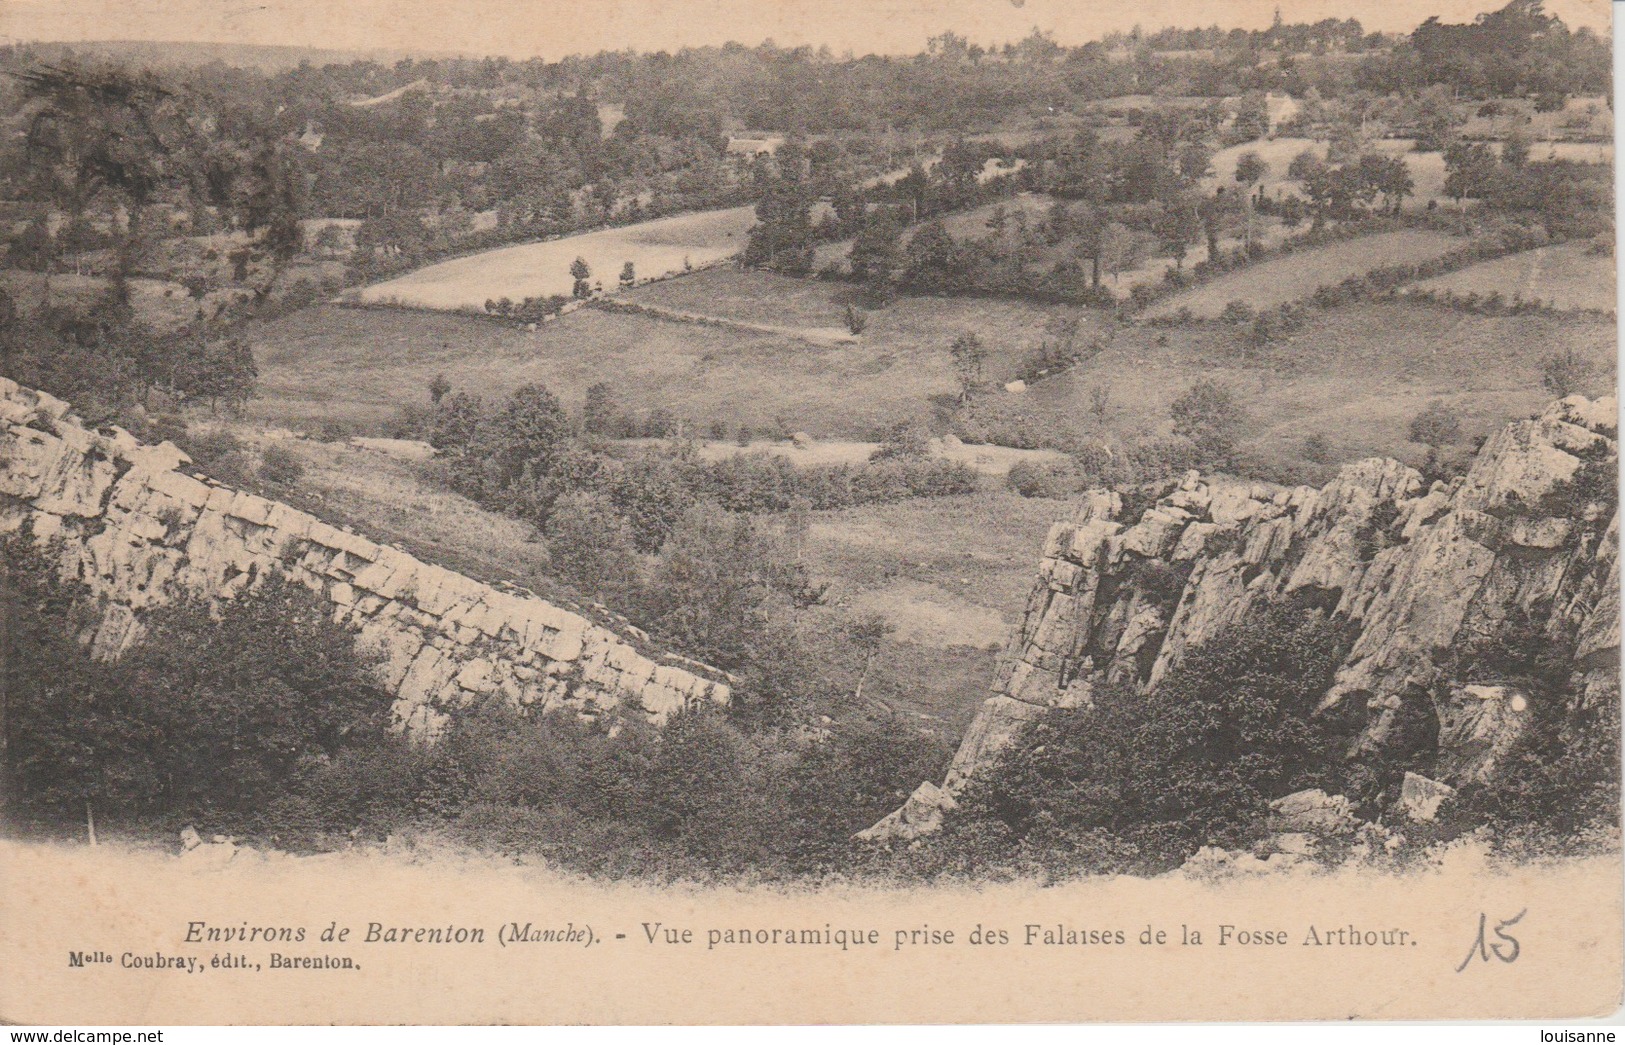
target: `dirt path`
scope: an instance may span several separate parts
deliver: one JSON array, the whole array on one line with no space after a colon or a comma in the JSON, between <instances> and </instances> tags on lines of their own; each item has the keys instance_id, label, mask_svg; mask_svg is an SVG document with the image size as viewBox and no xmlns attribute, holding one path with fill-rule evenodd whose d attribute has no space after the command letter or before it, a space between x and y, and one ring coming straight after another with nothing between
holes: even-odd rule
<instances>
[{"instance_id":1,"label":"dirt path","mask_svg":"<svg viewBox=\"0 0 1625 1045\"><path fill-rule=\"evenodd\" d=\"M665 306L605 299L600 299L597 306L610 311L627 312L675 322L690 323L758 333L766 333L798 338L822 346L857 343L858 338L843 327L807 327L766 324L674 309Z\"/></svg>"}]
</instances>

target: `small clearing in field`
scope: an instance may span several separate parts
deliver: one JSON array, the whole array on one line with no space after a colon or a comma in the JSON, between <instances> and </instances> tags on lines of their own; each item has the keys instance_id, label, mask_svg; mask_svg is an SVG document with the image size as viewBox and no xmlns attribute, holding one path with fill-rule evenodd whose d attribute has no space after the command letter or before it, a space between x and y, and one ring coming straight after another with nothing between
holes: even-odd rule
<instances>
[{"instance_id":1,"label":"small clearing in field","mask_svg":"<svg viewBox=\"0 0 1625 1045\"><path fill-rule=\"evenodd\" d=\"M857 616L877 614L895 629L883 654L863 692L961 731L990 692L996 653L1020 621L1046 534L1054 521L1070 516L1067 502L1027 498L998 489L964 497L921 499L814 514L805 549L806 561L816 581L831 583L826 602L809 613L830 632Z\"/></svg>"},{"instance_id":2,"label":"small clearing in field","mask_svg":"<svg viewBox=\"0 0 1625 1045\"><path fill-rule=\"evenodd\" d=\"M683 271L685 261L698 267L730 256L744 249L747 233L756 221L753 207L736 208L680 215L575 236L496 249L431 265L391 280L360 289L355 298L368 303L404 305L436 309L480 308L490 299L570 295L574 281L569 270L575 258L582 257L591 269L590 281L613 291L624 263L633 262L637 276L644 279Z\"/></svg>"},{"instance_id":3,"label":"small clearing in field","mask_svg":"<svg viewBox=\"0 0 1625 1045\"><path fill-rule=\"evenodd\" d=\"M1171 316L1186 308L1197 318L1216 318L1230 301L1243 301L1258 311L1307 297L1321 286L1333 285L1382 265L1425 261L1442 255L1462 243L1454 237L1430 231L1405 230L1376 234L1299 251L1241 269L1162 300L1145 314L1147 319Z\"/></svg>"},{"instance_id":4,"label":"small clearing in field","mask_svg":"<svg viewBox=\"0 0 1625 1045\"><path fill-rule=\"evenodd\" d=\"M1496 292L1509 301L1517 293L1526 300L1535 299L1560 310L1616 310L1618 302L1614 256L1591 253L1588 242L1571 242L1549 247L1539 248L1482 262L1461 270L1414 284L1416 288L1464 295L1477 292L1482 298Z\"/></svg>"}]
</instances>

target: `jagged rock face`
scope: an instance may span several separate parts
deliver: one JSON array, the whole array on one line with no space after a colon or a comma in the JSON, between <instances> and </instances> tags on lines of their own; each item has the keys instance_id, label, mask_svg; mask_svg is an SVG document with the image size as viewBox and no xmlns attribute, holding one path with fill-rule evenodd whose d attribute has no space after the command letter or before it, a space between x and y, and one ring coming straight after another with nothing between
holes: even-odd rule
<instances>
[{"instance_id":1,"label":"jagged rock face","mask_svg":"<svg viewBox=\"0 0 1625 1045\"><path fill-rule=\"evenodd\" d=\"M1570 398L1554 404L1536 419L1510 424L1487 441L1465 477L1425 488L1418 472L1394 460L1370 459L1351 464L1322 489L1207 482L1193 471L1134 518L1128 518L1121 495L1103 490L1087 494L1072 520L1054 525L1047 539L1036 585L1001 664L994 691L969 729L943 789L950 796L1047 708L1088 704L1091 685L1104 678L1153 690L1184 655L1268 601L1295 596L1349 620L1357 636L1322 703L1322 711L1356 701L1367 723L1350 755L1357 757L1417 743L1417 722L1437 727L1437 772L1446 786L1485 780L1531 717L1530 698L1458 655L1465 644L1515 617L1541 622L1553 643L1574 643L1578 690L1587 704L1619 699L1618 505L1599 520L1544 516L1539 509L1542 498L1579 469L1585 453L1615 454L1616 401Z\"/></svg>"},{"instance_id":2,"label":"jagged rock face","mask_svg":"<svg viewBox=\"0 0 1625 1045\"><path fill-rule=\"evenodd\" d=\"M301 511L187 473L188 457L169 443L149 448L116 427L109 437L84 428L61 401L0 378L0 533L28 525L42 549L57 548L61 575L84 583L106 608L92 645L100 656L116 656L140 637L142 611L187 597L226 599L279 573L332 602L334 619L357 632L358 646L379 656L381 681L395 695L394 714L408 729L432 737L452 710L484 695L501 694L518 706L642 713L657 723L685 705L729 702L730 688L690 661L669 654L653 660L607 626L518 590L499 590L321 521Z\"/></svg>"}]
</instances>

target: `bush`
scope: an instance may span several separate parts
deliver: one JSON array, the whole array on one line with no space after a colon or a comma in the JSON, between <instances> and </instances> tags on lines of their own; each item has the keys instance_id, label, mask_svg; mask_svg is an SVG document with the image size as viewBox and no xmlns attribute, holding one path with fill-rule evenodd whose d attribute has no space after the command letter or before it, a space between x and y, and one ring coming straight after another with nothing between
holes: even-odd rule
<instances>
[{"instance_id":1,"label":"bush","mask_svg":"<svg viewBox=\"0 0 1625 1045\"><path fill-rule=\"evenodd\" d=\"M1035 498L1063 499L1081 491L1083 484L1077 466L1070 462L1036 462L1020 461L1012 466L1007 477L1008 486L1024 497Z\"/></svg>"},{"instance_id":2,"label":"bush","mask_svg":"<svg viewBox=\"0 0 1625 1045\"><path fill-rule=\"evenodd\" d=\"M150 444L155 444L165 441L169 441L179 446L187 443L188 427L183 417L165 414L151 417L134 432L141 441Z\"/></svg>"},{"instance_id":3,"label":"bush","mask_svg":"<svg viewBox=\"0 0 1625 1045\"><path fill-rule=\"evenodd\" d=\"M1266 608L1188 652L1149 697L1126 685L1096 685L1093 708L1055 709L1034 724L995 765L972 781L934 844L951 847L976 830L992 824L1007 855L1017 849L1050 871L1087 874L1127 864L1151 872L1176 867L1202 845L1245 846L1264 834L1268 800L1304 787L1335 787L1349 728L1312 716L1346 647L1347 637L1318 613L1286 604ZM1093 839L1080 855L1075 847L1079 838Z\"/></svg>"},{"instance_id":4,"label":"bush","mask_svg":"<svg viewBox=\"0 0 1625 1045\"><path fill-rule=\"evenodd\" d=\"M907 422L900 422L887 429L878 448L870 454L870 461L907 460L920 460L929 456L929 439L926 430L918 424Z\"/></svg>"},{"instance_id":5,"label":"bush","mask_svg":"<svg viewBox=\"0 0 1625 1045\"><path fill-rule=\"evenodd\" d=\"M338 443L348 441L353 434L348 424L334 419L324 419L318 427L313 437L322 443Z\"/></svg>"},{"instance_id":6,"label":"bush","mask_svg":"<svg viewBox=\"0 0 1625 1045\"><path fill-rule=\"evenodd\" d=\"M1441 400L1436 399L1430 401L1424 409L1411 419L1408 428L1408 436L1411 442L1422 444L1436 451L1440 448L1454 444L1461 436L1460 415Z\"/></svg>"},{"instance_id":7,"label":"bush","mask_svg":"<svg viewBox=\"0 0 1625 1045\"><path fill-rule=\"evenodd\" d=\"M543 531L547 539L550 572L580 591L611 605L622 605L635 600L640 578L640 561L629 523L605 497L588 493L570 493L555 501Z\"/></svg>"},{"instance_id":8,"label":"bush","mask_svg":"<svg viewBox=\"0 0 1625 1045\"><path fill-rule=\"evenodd\" d=\"M1303 440L1302 453L1305 459L1316 464L1328 464L1332 461L1333 451L1329 441L1322 433L1312 433Z\"/></svg>"},{"instance_id":9,"label":"bush","mask_svg":"<svg viewBox=\"0 0 1625 1045\"><path fill-rule=\"evenodd\" d=\"M862 335L867 327L868 320L865 312L850 304L845 307L844 321L849 333L855 337Z\"/></svg>"},{"instance_id":10,"label":"bush","mask_svg":"<svg viewBox=\"0 0 1625 1045\"><path fill-rule=\"evenodd\" d=\"M1571 346L1565 346L1544 358L1542 362L1542 383L1547 392L1559 399L1583 392L1588 386L1592 378L1594 369L1589 360Z\"/></svg>"},{"instance_id":11,"label":"bush","mask_svg":"<svg viewBox=\"0 0 1625 1045\"><path fill-rule=\"evenodd\" d=\"M293 452L282 446L273 444L261 450L258 474L263 481L276 485L283 486L294 484L304 473L304 467Z\"/></svg>"},{"instance_id":12,"label":"bush","mask_svg":"<svg viewBox=\"0 0 1625 1045\"><path fill-rule=\"evenodd\" d=\"M378 689L348 634L331 621L326 606L304 588L272 578L224 606L217 620L205 604L185 604L151 614L146 637L114 664L97 663L75 637L85 593L56 582L19 538L12 538L0 583L7 619L17 622L0 665L7 695L5 738L7 793L32 811L70 824L80 819L88 803L104 817L198 816L225 829L258 825L273 798L302 790L323 765L346 752L388 743L391 699Z\"/></svg>"},{"instance_id":13,"label":"bush","mask_svg":"<svg viewBox=\"0 0 1625 1045\"><path fill-rule=\"evenodd\" d=\"M1193 384L1186 393L1172 403L1170 409L1175 435L1189 439L1200 451L1211 459L1222 461L1232 454L1246 420L1245 411L1227 389L1208 379L1202 379Z\"/></svg>"},{"instance_id":14,"label":"bush","mask_svg":"<svg viewBox=\"0 0 1625 1045\"><path fill-rule=\"evenodd\" d=\"M786 733L749 733L713 708L678 713L659 735L641 723L623 720L588 722L563 712L520 717L504 706L489 706L458 720L436 750L438 765L426 778L456 801L445 813L455 819L457 831L482 848L541 855L567 867L625 877L659 878L749 874L767 877L849 871L854 861L851 836L900 804L919 781L942 775L949 753L941 742L896 727L895 721L853 722L810 742L792 741Z\"/></svg>"},{"instance_id":15,"label":"bush","mask_svg":"<svg viewBox=\"0 0 1625 1045\"><path fill-rule=\"evenodd\" d=\"M230 485L243 485L249 480L251 463L245 445L229 432L222 430L209 430L187 437L179 446L191 457L194 466L209 477Z\"/></svg>"}]
</instances>

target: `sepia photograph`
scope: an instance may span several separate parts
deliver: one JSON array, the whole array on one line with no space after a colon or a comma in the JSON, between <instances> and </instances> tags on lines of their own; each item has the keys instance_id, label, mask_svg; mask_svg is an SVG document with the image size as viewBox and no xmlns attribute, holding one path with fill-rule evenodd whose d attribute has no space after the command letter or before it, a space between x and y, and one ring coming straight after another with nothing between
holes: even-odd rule
<instances>
[{"instance_id":1,"label":"sepia photograph","mask_svg":"<svg viewBox=\"0 0 1625 1045\"><path fill-rule=\"evenodd\" d=\"M1054 0L365 0L0 0L0 1021L22 1025L809 1024L1608 1018L1625 1002L1621 795L1618 371L1612 8L1605 0L1149 0L1105 6Z\"/></svg>"}]
</instances>

